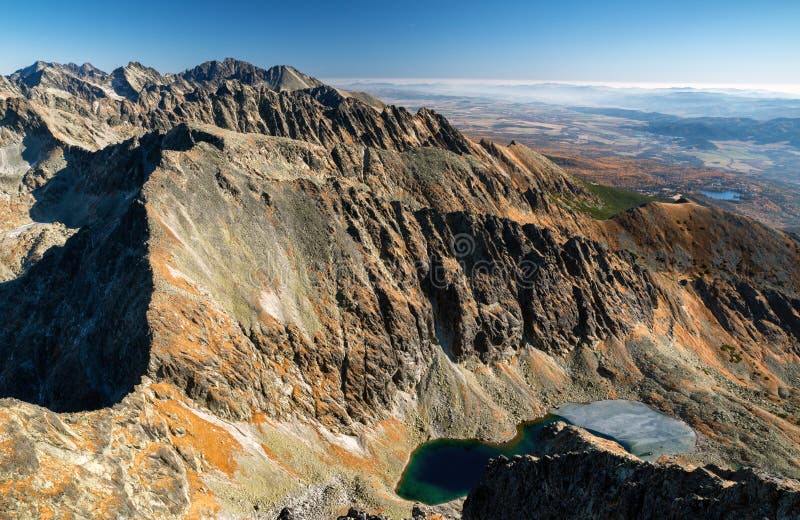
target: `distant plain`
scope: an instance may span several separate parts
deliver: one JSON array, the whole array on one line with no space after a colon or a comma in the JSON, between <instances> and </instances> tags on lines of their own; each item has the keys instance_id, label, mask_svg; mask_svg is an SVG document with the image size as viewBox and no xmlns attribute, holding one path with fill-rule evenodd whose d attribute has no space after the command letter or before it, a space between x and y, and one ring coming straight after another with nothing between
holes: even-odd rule
<instances>
[{"instance_id":1,"label":"distant plain","mask_svg":"<svg viewBox=\"0 0 800 520\"><path fill-rule=\"evenodd\" d=\"M505 83L422 80L332 80L340 87L370 92L387 102L415 109L424 105L438 110L472 138L488 138L502 143L517 140L546 154L565 169L589 182L601 183L663 198L680 194L753 217L768 224L791 231L800 231L800 95L762 90L618 87L543 83ZM707 194L728 191L739 193L739 198L716 198Z\"/></svg>"}]
</instances>

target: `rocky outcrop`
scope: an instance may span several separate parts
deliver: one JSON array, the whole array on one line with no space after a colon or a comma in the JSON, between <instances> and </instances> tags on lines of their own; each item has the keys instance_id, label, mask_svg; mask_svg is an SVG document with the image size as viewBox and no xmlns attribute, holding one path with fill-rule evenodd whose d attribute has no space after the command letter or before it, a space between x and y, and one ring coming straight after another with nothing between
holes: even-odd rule
<instances>
[{"instance_id":1,"label":"rocky outcrop","mask_svg":"<svg viewBox=\"0 0 800 520\"><path fill-rule=\"evenodd\" d=\"M149 415L146 410L153 405L138 395L129 401L125 411L108 409L79 415L59 414L8 399L0 399L0 487L3 491L0 506L6 518L40 518L69 512L78 517L91 518L110 516L117 518L181 518L190 510L190 488L186 463L173 445L164 442L168 435L167 424ZM81 392L80 386L64 387L63 392ZM131 444L138 447L139 457L131 457Z\"/></svg>"},{"instance_id":2,"label":"rocky outcrop","mask_svg":"<svg viewBox=\"0 0 800 520\"><path fill-rule=\"evenodd\" d=\"M212 61L206 62L177 75L181 80L194 84L213 89L228 81L232 81L251 86L264 85L273 91L290 91L310 89L322 86L322 82L312 77L302 73L293 67L284 65L275 66L265 70L249 63L227 57L224 61Z\"/></svg>"},{"instance_id":3,"label":"rocky outcrop","mask_svg":"<svg viewBox=\"0 0 800 520\"><path fill-rule=\"evenodd\" d=\"M106 95L101 85L107 79L107 74L87 63L82 65L49 63L39 61L30 66L20 70L11 75L8 79L19 87L22 93L34 96L45 93L47 89L59 90L86 100L92 102Z\"/></svg>"},{"instance_id":4,"label":"rocky outcrop","mask_svg":"<svg viewBox=\"0 0 800 520\"><path fill-rule=\"evenodd\" d=\"M572 427L565 427L561 424L543 434L553 436L546 455L496 459L491 462L480 482L470 493L464 504L463 520L550 518L716 518L764 518L791 519L800 517L800 487L795 483L776 481L748 470L728 471L712 466L690 469L668 463L653 464L641 461Z\"/></svg>"},{"instance_id":5,"label":"rocky outcrop","mask_svg":"<svg viewBox=\"0 0 800 520\"><path fill-rule=\"evenodd\" d=\"M346 148L353 145L390 150L403 151L420 146L432 146L444 148L459 153L470 153L470 147L463 137L439 115L423 109L414 115L399 107L387 107L380 112L352 98L344 98L332 108L324 104L335 102L329 97L322 97L322 102L318 101L319 91L278 92L268 87L251 87L245 84L223 83L217 90L197 90L185 95L168 91L154 92L142 97L144 105L152 105L144 115L131 110L127 121L151 129L166 129L185 121L210 124L229 130L290 138L321 145L331 149L339 147L338 159L346 168L349 155L355 151Z\"/></svg>"},{"instance_id":6,"label":"rocky outcrop","mask_svg":"<svg viewBox=\"0 0 800 520\"><path fill-rule=\"evenodd\" d=\"M686 202L677 204L656 203L633 209L616 216L611 224L617 243L623 243L643 257L653 270L664 270L682 278L682 282L692 289L732 338L727 344L760 342L760 338L770 338L766 341L778 356L797 352L800 335L800 272L795 267L800 261L800 244L795 237L767 227L749 218Z\"/></svg>"},{"instance_id":7,"label":"rocky outcrop","mask_svg":"<svg viewBox=\"0 0 800 520\"><path fill-rule=\"evenodd\" d=\"M346 515L337 516L337 520L387 520L386 516L379 514L373 514L354 508L350 508ZM422 508L415 504L411 511L411 516L406 520L425 520L429 518L426 512ZM435 515L435 517L431 517L431 520L435 520L442 517ZM278 520L281 520L280 515Z\"/></svg>"},{"instance_id":8,"label":"rocky outcrop","mask_svg":"<svg viewBox=\"0 0 800 520\"><path fill-rule=\"evenodd\" d=\"M141 92L148 88L167 83L169 80L153 68L147 67L137 62L130 62L127 66L118 68L111 72L110 76L111 86L115 93L133 102L137 102L140 98Z\"/></svg>"}]
</instances>

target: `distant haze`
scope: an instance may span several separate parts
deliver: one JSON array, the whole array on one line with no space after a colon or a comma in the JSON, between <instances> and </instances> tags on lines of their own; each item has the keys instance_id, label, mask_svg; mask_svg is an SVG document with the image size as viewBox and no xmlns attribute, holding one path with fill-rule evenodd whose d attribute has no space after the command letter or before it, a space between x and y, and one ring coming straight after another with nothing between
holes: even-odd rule
<instances>
[{"instance_id":1,"label":"distant haze","mask_svg":"<svg viewBox=\"0 0 800 520\"><path fill-rule=\"evenodd\" d=\"M560 86L605 87L616 89L659 90L690 90L754 96L800 98L800 83L703 83L677 82L673 83L659 82L627 82L583 81L516 79L464 78L324 78L325 83L336 84L366 84L423 85L437 85L455 87L496 87L510 86L517 87L551 85Z\"/></svg>"},{"instance_id":2,"label":"distant haze","mask_svg":"<svg viewBox=\"0 0 800 520\"><path fill-rule=\"evenodd\" d=\"M3 29L0 33L0 72L7 74L36 60L83 63L87 61L107 71L134 59L165 72L176 72L207 60L234 57L265 67L286 63L316 77L556 78L568 82L585 81L619 83L656 82L662 84L800 84L800 3L795 0L719 0L654 2L637 0L609 0L601 2L521 0L497 3L468 0L440 0L433 2L379 2L362 0L289 2L232 0L224 3L206 0L140 1L134 4L89 0L78 3L44 0L35 2L7 2L3 7Z\"/></svg>"},{"instance_id":3,"label":"distant haze","mask_svg":"<svg viewBox=\"0 0 800 520\"><path fill-rule=\"evenodd\" d=\"M552 82L548 81L409 78L389 79L340 79L327 79L330 84L346 89L366 91L386 101L414 107L424 105L436 108L439 104L436 98L468 98L484 102L531 103L579 107L612 108L669 114L684 117L743 117L764 120L779 118L800 118L800 84L715 84L619 82Z\"/></svg>"}]
</instances>

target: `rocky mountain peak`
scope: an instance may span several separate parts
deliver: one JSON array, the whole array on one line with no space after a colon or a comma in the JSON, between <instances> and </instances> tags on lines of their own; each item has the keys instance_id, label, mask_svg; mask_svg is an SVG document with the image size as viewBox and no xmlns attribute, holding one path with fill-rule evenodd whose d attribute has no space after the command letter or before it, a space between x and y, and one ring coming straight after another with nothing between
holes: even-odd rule
<instances>
[{"instance_id":1,"label":"rocky mountain peak","mask_svg":"<svg viewBox=\"0 0 800 520\"><path fill-rule=\"evenodd\" d=\"M266 71L266 80L272 89L280 91L283 90L293 91L320 87L324 85L320 80L305 74L290 66L286 65L278 65L272 67Z\"/></svg>"},{"instance_id":2,"label":"rocky mountain peak","mask_svg":"<svg viewBox=\"0 0 800 520\"><path fill-rule=\"evenodd\" d=\"M62 66L60 64L39 60L26 67L19 69L10 75L13 78L18 78L23 79L28 77L47 68L59 68Z\"/></svg>"},{"instance_id":3,"label":"rocky mountain peak","mask_svg":"<svg viewBox=\"0 0 800 520\"><path fill-rule=\"evenodd\" d=\"M96 78L103 77L107 74L105 72L97 68L90 63L87 62L81 65L70 63L65 66L68 70L70 70L77 75L88 77L92 77Z\"/></svg>"},{"instance_id":4,"label":"rocky mountain peak","mask_svg":"<svg viewBox=\"0 0 800 520\"><path fill-rule=\"evenodd\" d=\"M115 69L111 74L111 84L115 93L135 102L139 99L139 93L148 85L162 85L168 83L168 78L163 75L153 68L145 66L139 62L133 61L126 66Z\"/></svg>"},{"instance_id":5,"label":"rocky mountain peak","mask_svg":"<svg viewBox=\"0 0 800 520\"><path fill-rule=\"evenodd\" d=\"M253 86L265 85L269 88L276 91L291 91L311 88L323 85L319 80L300 72L292 67L283 65L272 67L266 70L247 62L231 58L227 58L222 61L209 61L183 72L178 75L182 80L211 88L219 86L222 82L232 80L246 85Z\"/></svg>"},{"instance_id":6,"label":"rocky mountain peak","mask_svg":"<svg viewBox=\"0 0 800 520\"><path fill-rule=\"evenodd\" d=\"M62 64L54 62L47 62L39 60L27 67L15 71L10 77L15 80L20 80L25 82L31 87L37 85L41 78L44 72L48 72L55 75L60 74L69 74L80 78L98 80L102 81L108 74L88 63L80 65L73 63Z\"/></svg>"}]
</instances>

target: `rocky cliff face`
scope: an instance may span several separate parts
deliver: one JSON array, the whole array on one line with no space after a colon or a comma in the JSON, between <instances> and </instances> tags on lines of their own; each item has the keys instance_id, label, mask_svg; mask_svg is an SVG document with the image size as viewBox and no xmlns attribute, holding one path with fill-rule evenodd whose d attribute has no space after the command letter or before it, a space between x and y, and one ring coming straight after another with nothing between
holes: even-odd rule
<instances>
[{"instance_id":1,"label":"rocky cliff face","mask_svg":"<svg viewBox=\"0 0 800 520\"><path fill-rule=\"evenodd\" d=\"M731 471L712 466L689 469L672 464L646 463L626 453L619 447L601 440L574 427L564 427L562 422L542 434L551 437L544 455L497 459L490 463L480 483L465 500L463 511L463 520L549 518L713 518L771 518L790 519L800 517L800 485L779 482L749 470Z\"/></svg>"},{"instance_id":2,"label":"rocky cliff face","mask_svg":"<svg viewBox=\"0 0 800 520\"><path fill-rule=\"evenodd\" d=\"M88 66L38 64L4 79L0 101L0 238L0 396L0 432L2 506L31 517L50 507L92 517L109 507L128 517L270 514L290 505L299 519L341 514L352 504L404 515L411 507L392 492L410 450L427 436L507 437L517 421L536 416L565 401L618 397L637 398L689 422L702 436L701 450L685 459L723 464L750 463L783 475L798 476L798 308L797 242L788 235L694 205L648 205L601 223L572 208L599 202L551 162L524 146L471 141L429 109L414 113L335 89L285 66L268 70L227 59L171 76L134 63L108 74Z\"/></svg>"}]
</instances>

